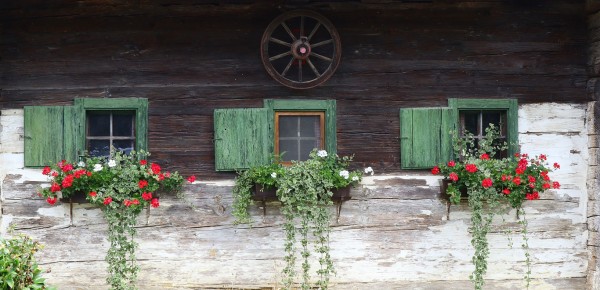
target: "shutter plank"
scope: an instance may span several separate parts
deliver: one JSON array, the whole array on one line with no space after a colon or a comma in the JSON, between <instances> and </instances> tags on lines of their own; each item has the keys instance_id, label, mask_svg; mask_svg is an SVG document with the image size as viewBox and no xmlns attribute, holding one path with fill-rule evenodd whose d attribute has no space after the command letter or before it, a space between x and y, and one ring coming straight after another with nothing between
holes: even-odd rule
<instances>
[{"instance_id":1,"label":"shutter plank","mask_svg":"<svg viewBox=\"0 0 600 290\"><path fill-rule=\"evenodd\" d=\"M215 169L218 171L229 171L249 168L253 166L265 164L268 162L270 154L268 145L269 143L268 109L260 108L250 108L246 109L218 109L214 111L215 147Z\"/></svg>"},{"instance_id":2,"label":"shutter plank","mask_svg":"<svg viewBox=\"0 0 600 290\"><path fill-rule=\"evenodd\" d=\"M64 155L64 149L63 145L64 137L63 129L64 111L64 107L60 106L25 106L24 111L24 116L25 120L24 125L25 138L24 142L25 156L25 167L39 167L55 163L63 159Z\"/></svg>"},{"instance_id":3,"label":"shutter plank","mask_svg":"<svg viewBox=\"0 0 600 290\"><path fill-rule=\"evenodd\" d=\"M400 110L401 135L401 165L403 169L419 169L430 168L440 163L449 160L452 155L451 136L450 131L452 130L454 122L453 111L449 108L407 108Z\"/></svg>"}]
</instances>

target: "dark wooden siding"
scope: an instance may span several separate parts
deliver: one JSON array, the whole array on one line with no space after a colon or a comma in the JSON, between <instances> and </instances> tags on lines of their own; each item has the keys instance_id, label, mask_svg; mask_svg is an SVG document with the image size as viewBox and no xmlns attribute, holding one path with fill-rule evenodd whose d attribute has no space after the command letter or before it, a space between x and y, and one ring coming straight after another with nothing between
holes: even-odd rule
<instances>
[{"instance_id":1,"label":"dark wooden siding","mask_svg":"<svg viewBox=\"0 0 600 290\"><path fill-rule=\"evenodd\" d=\"M0 40L0 108L21 108L26 105L71 104L74 97L143 97L149 99L149 148L155 158L167 167L209 178L229 177L234 175L214 172L213 133L213 110L217 108L261 107L264 98L337 99L338 153L355 154L358 165L372 165L378 173L399 171L399 109L403 107L445 106L448 98L518 98L520 103L545 102L584 102L593 100L586 92L587 31L585 1L495 1L435 1L431 3L409 3L367 4L357 1L343 3L312 1L301 7L316 10L331 19L342 37L342 60L338 70L325 85L307 90L294 90L281 86L269 77L262 66L259 56L260 36L270 21L292 6L268 1L221 1L202 2L174 1L136 1L133 5L123 1L8 1L0 4L2 36Z\"/></svg>"}]
</instances>

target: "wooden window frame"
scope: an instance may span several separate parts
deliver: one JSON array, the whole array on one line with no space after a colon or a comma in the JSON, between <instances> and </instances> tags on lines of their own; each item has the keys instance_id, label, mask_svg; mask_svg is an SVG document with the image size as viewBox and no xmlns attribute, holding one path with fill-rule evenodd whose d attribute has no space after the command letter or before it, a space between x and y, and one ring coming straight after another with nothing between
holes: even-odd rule
<instances>
[{"instance_id":1,"label":"wooden window frame","mask_svg":"<svg viewBox=\"0 0 600 290\"><path fill-rule=\"evenodd\" d=\"M85 150L89 153L89 144L91 140L106 140L109 142L109 146L112 148L114 141L125 140L133 141L134 146L135 145L136 137L136 116L135 111L125 110L112 110L106 111L90 110L86 110ZM109 135L99 136L90 136L90 125L88 116L91 114L97 114L99 113L107 113L109 117ZM131 135L127 136L115 136L113 132L113 116L120 113L126 113L124 114L132 116L131 124L133 131Z\"/></svg>"},{"instance_id":2,"label":"wooden window frame","mask_svg":"<svg viewBox=\"0 0 600 290\"><path fill-rule=\"evenodd\" d=\"M506 129L505 133L506 137L506 141L508 144L508 154L511 155L519 151L518 138L518 104L516 99L464 99L452 98L448 100L449 107L453 109L457 117L456 124L456 128L461 128L460 117L460 112L465 111L506 111Z\"/></svg>"},{"instance_id":3,"label":"wooden window frame","mask_svg":"<svg viewBox=\"0 0 600 290\"><path fill-rule=\"evenodd\" d=\"M323 149L326 143L325 123L325 112L321 111L275 111L274 122L275 127L274 132L274 154L278 156L281 154L279 140L280 142L279 132L279 116L318 116L320 124L320 137L319 135L320 142L320 146L319 150ZM281 163L285 165L290 165L292 161L282 161Z\"/></svg>"}]
</instances>

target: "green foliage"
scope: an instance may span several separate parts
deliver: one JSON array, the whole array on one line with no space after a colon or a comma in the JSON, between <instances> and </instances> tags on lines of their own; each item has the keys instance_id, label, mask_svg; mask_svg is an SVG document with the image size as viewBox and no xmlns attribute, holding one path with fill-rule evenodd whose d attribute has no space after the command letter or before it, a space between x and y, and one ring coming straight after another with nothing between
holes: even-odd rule
<instances>
[{"instance_id":1,"label":"green foliage","mask_svg":"<svg viewBox=\"0 0 600 290\"><path fill-rule=\"evenodd\" d=\"M471 219L471 243L475 250L472 260L475 269L470 277L476 289L482 289L484 282L484 276L487 270L487 259L489 255L489 248L487 238L493 217L497 214L504 214L512 207L524 218L518 222L522 227L522 231L524 242L522 246L525 250L527 269L525 279L529 288L530 274L530 257L528 252L527 235L527 225L522 208L523 201L539 199L539 193L551 188L559 189L560 183L551 180L548 174L551 170L547 163L546 156L542 154L530 159L527 154L517 154L503 158L493 158L499 153L507 149L506 142L499 142L499 129L490 124L486 131L485 137L476 144L473 135L468 134L463 138L454 137L454 150L459 159L434 167L431 173L442 174L450 183L446 189L452 203L460 203L461 191L466 191L468 195L468 204L472 212ZM560 167L557 163L553 163L555 169Z\"/></svg>"},{"instance_id":2,"label":"green foliage","mask_svg":"<svg viewBox=\"0 0 600 290\"><path fill-rule=\"evenodd\" d=\"M45 285L45 279L41 277L41 272L35 260L34 254L43 247L40 244L29 237L24 235L17 235L10 238L0 240L0 289L55 289Z\"/></svg>"},{"instance_id":3,"label":"green foliage","mask_svg":"<svg viewBox=\"0 0 600 290\"><path fill-rule=\"evenodd\" d=\"M233 213L238 223L247 223L251 221L247 208L252 202L252 188L254 184L261 184L267 188L272 187L277 188L277 196L283 205L281 210L286 220L283 226L286 236L285 246L286 254L285 258L286 266L283 271L285 277L283 281L286 289L290 289L294 286L296 275L296 262L299 255L302 260L302 289L310 289L310 257L314 255L311 247L318 256L320 267L316 272L319 277L317 285L320 289L327 289L329 284L329 277L334 271L333 264L329 252L330 214L328 206L332 204L331 198L333 189L341 188L357 184L361 181L363 172L358 170L352 171L348 170L352 156L329 155L325 150L315 150L309 154L309 159L305 161L293 161L290 166L282 166L275 157L270 164L254 167L246 171L239 172L233 192L234 196ZM365 174L373 174L373 168L369 167L364 170Z\"/></svg>"},{"instance_id":4,"label":"green foliage","mask_svg":"<svg viewBox=\"0 0 600 290\"><path fill-rule=\"evenodd\" d=\"M42 189L41 195L45 196L50 204L54 204L58 196L67 197L78 192L84 193L89 202L102 207L104 216L108 223L108 239L111 244L106 256L109 275L107 282L112 289L121 290L136 289L135 284L139 269L136 263L135 252L137 244L134 240L136 233L135 227L137 219L143 208L160 206L157 192L174 193L178 195L183 186L183 177L176 172L163 172L161 166L155 163L148 164L146 159L149 154L143 151L126 154L116 150L112 150L112 155L108 158L88 157L74 165L63 160L54 166L44 168L43 173L51 178L51 187ZM192 176L188 179L191 183L196 178Z\"/></svg>"}]
</instances>

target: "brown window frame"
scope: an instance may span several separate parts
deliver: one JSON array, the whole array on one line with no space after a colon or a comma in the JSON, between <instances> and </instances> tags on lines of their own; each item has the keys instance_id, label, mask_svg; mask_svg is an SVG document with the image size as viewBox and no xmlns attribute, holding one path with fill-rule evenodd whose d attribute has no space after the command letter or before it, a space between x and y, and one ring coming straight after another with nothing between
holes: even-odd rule
<instances>
[{"instance_id":1,"label":"brown window frame","mask_svg":"<svg viewBox=\"0 0 600 290\"><path fill-rule=\"evenodd\" d=\"M274 140L275 141L274 148L274 152L277 157L280 153L279 134L279 116L318 116L320 124L320 137L319 135L320 142L320 146L319 150L325 149L325 112L321 111L275 111L275 126L274 135L275 133ZM280 161L284 165L289 165L292 163L289 161Z\"/></svg>"}]
</instances>

